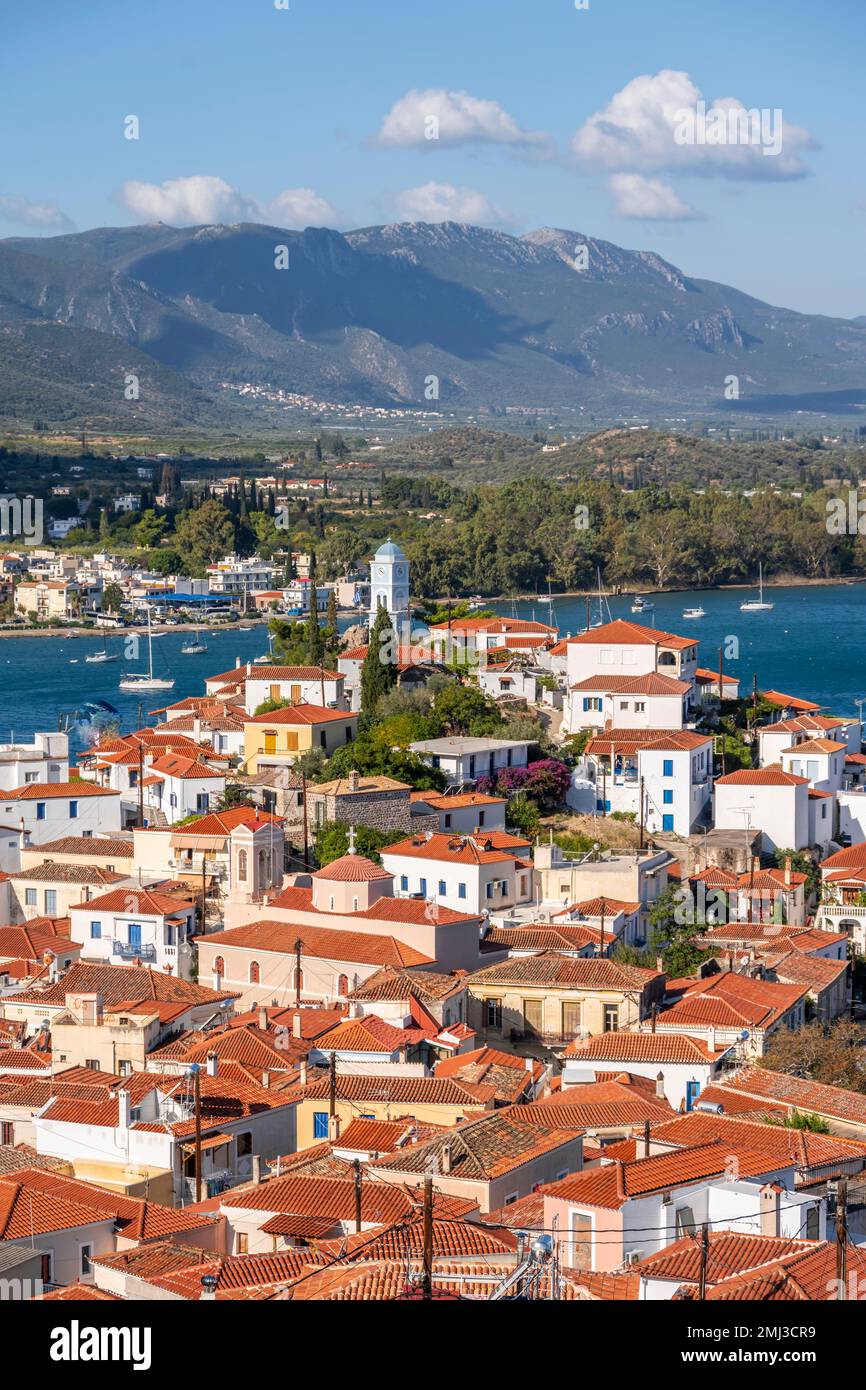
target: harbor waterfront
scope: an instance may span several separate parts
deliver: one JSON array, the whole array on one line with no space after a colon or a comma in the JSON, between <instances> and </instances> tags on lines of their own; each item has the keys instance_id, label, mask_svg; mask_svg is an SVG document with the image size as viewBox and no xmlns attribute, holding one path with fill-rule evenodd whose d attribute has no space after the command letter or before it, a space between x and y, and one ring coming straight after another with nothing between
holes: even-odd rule
<instances>
[{"instance_id":1,"label":"harbor waterfront","mask_svg":"<svg viewBox=\"0 0 866 1390\"><path fill-rule=\"evenodd\" d=\"M866 586L857 584L779 586L764 590L775 606L771 612L741 612L740 605L753 591L741 588L648 594L654 610L636 615L632 612L633 594L607 597L611 616L695 638L699 643L699 663L703 668L718 669L719 648L738 652L738 657L724 656L724 671L740 680L740 695L750 694L754 674L760 688L796 692L837 713L856 713L855 701L866 696L866 649L859 638L866 620ZM561 636L578 633L586 627L586 598L554 596L551 605L545 599L492 603L488 606L502 616L528 617L557 626ZM701 619L684 619L684 610L699 606L706 611ZM598 597L592 599L592 623L597 621Z\"/></svg>"},{"instance_id":2,"label":"harbor waterfront","mask_svg":"<svg viewBox=\"0 0 866 1390\"><path fill-rule=\"evenodd\" d=\"M855 713L855 701L866 695L866 650L856 639L866 616L866 585L839 584L822 586L800 585L772 588L773 611L749 614L739 611L745 589L650 594L653 611L634 616L631 594L609 597L610 615L697 638L700 666L717 670L719 647L725 648L724 670L741 681L741 694L748 694L755 674L759 687L798 692L836 713ZM20 638L0 646L0 735L29 738L39 729L52 728L88 703L102 699L116 708L122 728L135 727L140 705L144 715L164 702L155 691L149 699L117 688L122 673L137 668L135 660L123 661L124 636L109 634L109 647L121 654L121 660L108 666L86 664L85 656L101 648L101 634L86 637ZM176 628L154 636L154 665L159 674L170 673L176 680L170 703L201 692L203 678L267 652L266 624L223 631L204 629L207 652L188 656L180 651L189 634ZM489 604L500 615L534 619L557 626L563 636L581 631L586 624L586 599L554 596L552 605L544 599ZM701 619L683 619L684 610L700 605L706 612ZM596 621L598 600L592 599L592 620ZM341 629L351 620L342 618Z\"/></svg>"}]
</instances>

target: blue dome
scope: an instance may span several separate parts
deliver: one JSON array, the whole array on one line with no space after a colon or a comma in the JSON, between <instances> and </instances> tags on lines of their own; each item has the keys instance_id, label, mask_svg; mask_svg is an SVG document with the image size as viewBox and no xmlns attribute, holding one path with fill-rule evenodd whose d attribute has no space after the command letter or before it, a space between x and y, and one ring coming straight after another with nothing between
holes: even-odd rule
<instances>
[{"instance_id":1,"label":"blue dome","mask_svg":"<svg viewBox=\"0 0 866 1390\"><path fill-rule=\"evenodd\" d=\"M374 558L377 561L405 561L406 557L400 546L392 542L390 539L378 549Z\"/></svg>"}]
</instances>

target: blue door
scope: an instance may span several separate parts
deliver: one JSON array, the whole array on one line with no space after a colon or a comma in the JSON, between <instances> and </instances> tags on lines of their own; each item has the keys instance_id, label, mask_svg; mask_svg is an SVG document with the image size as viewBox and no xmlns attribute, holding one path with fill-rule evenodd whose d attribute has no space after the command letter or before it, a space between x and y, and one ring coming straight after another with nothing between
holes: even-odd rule
<instances>
[{"instance_id":1,"label":"blue door","mask_svg":"<svg viewBox=\"0 0 866 1390\"><path fill-rule=\"evenodd\" d=\"M695 1081L688 1081L686 1084L686 1110L691 1111L696 1100L700 1092L701 1087L699 1082Z\"/></svg>"},{"instance_id":2,"label":"blue door","mask_svg":"<svg viewBox=\"0 0 866 1390\"><path fill-rule=\"evenodd\" d=\"M129 924L128 929L128 942L130 947L136 950L140 949L142 942L142 929L140 924Z\"/></svg>"},{"instance_id":3,"label":"blue door","mask_svg":"<svg viewBox=\"0 0 866 1390\"><path fill-rule=\"evenodd\" d=\"M674 828L674 817L670 814L665 814L662 818L662 826L663 832L673 832Z\"/></svg>"}]
</instances>

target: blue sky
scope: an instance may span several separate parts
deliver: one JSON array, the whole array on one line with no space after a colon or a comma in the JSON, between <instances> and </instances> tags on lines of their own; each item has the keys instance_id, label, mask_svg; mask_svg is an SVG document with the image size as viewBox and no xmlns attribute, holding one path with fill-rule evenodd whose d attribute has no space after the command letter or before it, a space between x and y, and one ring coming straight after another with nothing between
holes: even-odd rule
<instances>
[{"instance_id":1,"label":"blue sky","mask_svg":"<svg viewBox=\"0 0 866 1390\"><path fill-rule=\"evenodd\" d=\"M0 121L0 236L43 234L110 223L266 220L289 226L327 223L344 229L403 218L479 221L519 233L549 224L633 247L656 251L692 275L724 281L775 304L847 317L866 312L866 175L863 168L862 62L866 9L859 0L724 0L590 0L586 11L567 0L293 0L281 11L272 0L147 0L142 6L107 0L5 0ZM725 99L783 115L783 151L765 156L761 148L685 146L670 138L671 112ZM124 117L138 116L139 139L124 138ZM430 116L439 116L438 140L424 137Z\"/></svg>"}]
</instances>

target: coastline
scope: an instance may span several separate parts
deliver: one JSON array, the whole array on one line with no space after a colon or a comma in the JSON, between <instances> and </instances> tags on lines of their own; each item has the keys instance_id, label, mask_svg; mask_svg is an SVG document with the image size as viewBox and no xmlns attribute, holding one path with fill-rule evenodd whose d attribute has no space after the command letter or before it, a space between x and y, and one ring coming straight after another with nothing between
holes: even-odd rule
<instances>
[{"instance_id":1,"label":"coastline","mask_svg":"<svg viewBox=\"0 0 866 1390\"><path fill-rule=\"evenodd\" d=\"M658 595L697 594L737 591L750 591L757 588L757 581L687 587L674 586L663 588L644 587L640 588L623 587L604 591L608 597L630 597L634 595ZM770 580L764 579L764 590L772 588L781 589L801 587L852 587L866 583L866 575L854 577L849 576L828 578L818 577L813 578L782 575ZM482 606L512 602L523 603L546 601L548 595L535 593L482 596ZM553 600L598 598L598 587L593 588L552 592L550 596ZM427 601L445 607L449 602L455 605L467 602L467 598L459 598L452 594Z\"/></svg>"}]
</instances>

